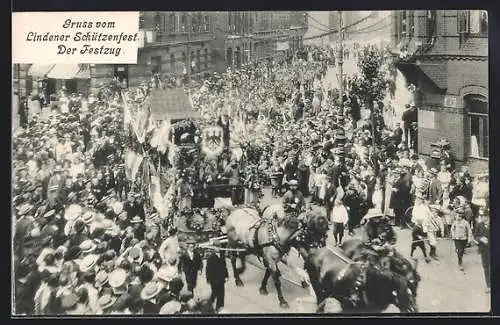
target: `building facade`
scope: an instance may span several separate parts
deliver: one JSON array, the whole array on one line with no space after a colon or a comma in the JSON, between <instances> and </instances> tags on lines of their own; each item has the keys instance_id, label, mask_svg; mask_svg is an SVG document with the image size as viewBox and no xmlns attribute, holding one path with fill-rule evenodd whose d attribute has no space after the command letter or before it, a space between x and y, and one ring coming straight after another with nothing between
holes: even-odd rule
<instances>
[{"instance_id":1,"label":"building facade","mask_svg":"<svg viewBox=\"0 0 500 325\"><path fill-rule=\"evenodd\" d=\"M174 77L184 75L190 68L191 75L195 76L212 70L212 40L214 32L214 14L210 12L159 12L149 11L140 13L140 31L141 39L138 54L137 65L96 65L91 68L92 85L95 86L102 82L106 82L116 76L120 79L126 79L129 86L134 86L143 81L149 80L153 74L157 73L163 77Z\"/></svg>"},{"instance_id":2,"label":"building facade","mask_svg":"<svg viewBox=\"0 0 500 325\"><path fill-rule=\"evenodd\" d=\"M217 57L225 63L216 65L221 68L225 67L238 68L242 65L282 55L290 54L294 52L301 46L304 35L307 29L303 12L276 11L270 12L259 11L257 12L217 12L215 15L215 33L214 50L217 51Z\"/></svg>"},{"instance_id":3,"label":"building facade","mask_svg":"<svg viewBox=\"0 0 500 325\"><path fill-rule=\"evenodd\" d=\"M92 87L97 87L100 83L107 82L116 76L120 79L125 79L129 85L133 86L151 78L153 73L158 73L164 77L177 77L189 72L194 76L213 71L224 72L227 67L238 68L245 64L278 55L283 52L298 50L307 27L304 23L303 12L225 12L140 12L140 27L141 39L137 65L93 65L90 69Z\"/></svg>"},{"instance_id":4,"label":"building facade","mask_svg":"<svg viewBox=\"0 0 500 325\"><path fill-rule=\"evenodd\" d=\"M450 141L452 151L459 162L469 165L473 172L488 171L489 143L488 96L488 17L486 11L476 10L412 10L410 11L396 11L392 13L391 36L392 46L397 59L396 66L404 75L408 84L414 84L416 88L415 103L418 109L418 152L428 156L431 151L430 143L446 138Z\"/></svg>"}]
</instances>

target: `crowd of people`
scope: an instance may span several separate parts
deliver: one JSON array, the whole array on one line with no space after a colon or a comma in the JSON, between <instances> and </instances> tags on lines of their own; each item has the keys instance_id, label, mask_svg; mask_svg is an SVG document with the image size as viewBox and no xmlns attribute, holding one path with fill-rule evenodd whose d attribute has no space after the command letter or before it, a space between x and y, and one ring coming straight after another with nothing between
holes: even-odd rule
<instances>
[{"instance_id":1,"label":"crowd of people","mask_svg":"<svg viewBox=\"0 0 500 325\"><path fill-rule=\"evenodd\" d=\"M190 90L193 104L200 112L205 122L223 126L224 150L215 161L201 157L197 181L205 182L204 190L208 191L215 180L226 179L233 205L259 205L264 187L271 186L273 196L282 197L286 213L302 211L309 203L323 206L333 229L336 245L342 245L344 230L353 235L366 220L383 219L398 227L412 227L411 254L419 247L429 263L426 246L430 246L429 257L438 259L437 237L449 237L455 241L459 267L463 268L462 257L469 244L478 242L489 289L488 175L473 178L466 170L457 169L445 142L439 159L429 163L419 159L405 129L385 125L382 117L384 104L380 102L367 118L363 118L364 102L347 88L343 110L338 107L339 93L323 81L328 66L332 64L332 55L318 48L306 48L292 59L250 65L236 71L210 75L203 84ZM228 276L224 255L214 251L203 268L203 256L194 243L179 243L176 224L159 214L148 202L149 198L127 171L124 164L124 148L132 142L130 132L124 126L120 91L111 96L96 96L92 103L52 114L47 121L33 116L31 121L23 121L22 128L13 138L13 170L15 313L28 315L139 314L213 313L224 307L224 284ZM189 178L184 178L185 183L177 193L179 204L190 208L193 194ZM204 268L211 292L197 291L197 278ZM382 246L380 234L367 232L366 242ZM152 87L159 87L161 83L156 75L144 89L144 97ZM194 130L194 138L199 137L199 130Z\"/></svg>"}]
</instances>

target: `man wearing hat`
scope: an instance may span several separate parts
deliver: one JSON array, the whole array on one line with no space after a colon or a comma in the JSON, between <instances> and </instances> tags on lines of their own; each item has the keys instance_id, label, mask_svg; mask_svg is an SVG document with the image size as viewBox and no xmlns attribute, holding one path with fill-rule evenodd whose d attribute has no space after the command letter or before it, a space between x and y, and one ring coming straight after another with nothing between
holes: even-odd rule
<instances>
[{"instance_id":1,"label":"man wearing hat","mask_svg":"<svg viewBox=\"0 0 500 325\"><path fill-rule=\"evenodd\" d=\"M430 204L440 205L442 204L443 196L443 191L441 181L437 178L438 172L437 168L432 167L429 171L429 179L428 194L428 199L430 202Z\"/></svg>"},{"instance_id":2,"label":"man wearing hat","mask_svg":"<svg viewBox=\"0 0 500 325\"><path fill-rule=\"evenodd\" d=\"M305 204L304 198L302 194L298 189L298 180L293 179L288 182L289 190L284 194L283 199L283 206L285 213L289 214L293 214L297 216L303 209Z\"/></svg>"},{"instance_id":3,"label":"man wearing hat","mask_svg":"<svg viewBox=\"0 0 500 325\"><path fill-rule=\"evenodd\" d=\"M202 273L203 264L201 255L195 248L194 242L191 241L187 243L186 251L180 256L179 266L179 270L183 270L185 275L187 286L188 291L194 292L192 291L196 286L198 273Z\"/></svg>"},{"instance_id":4,"label":"man wearing hat","mask_svg":"<svg viewBox=\"0 0 500 325\"><path fill-rule=\"evenodd\" d=\"M384 249L396 243L396 235L392 227L389 222L388 218L381 213L374 210L372 213L365 216L361 222L362 225L364 225L362 238L364 243L369 246L376 250Z\"/></svg>"},{"instance_id":5,"label":"man wearing hat","mask_svg":"<svg viewBox=\"0 0 500 325\"><path fill-rule=\"evenodd\" d=\"M126 193L128 193L130 189L129 188L129 184L126 177L125 171L124 164L119 164L117 172L116 170L115 179L115 191L117 195L120 198L121 202L124 198L125 200Z\"/></svg>"},{"instance_id":6,"label":"man wearing hat","mask_svg":"<svg viewBox=\"0 0 500 325\"><path fill-rule=\"evenodd\" d=\"M216 301L215 307L217 311L224 307L225 283L228 278L228 272L224 253L217 250L212 252L212 253L207 260L206 269L206 278L211 287L212 294L210 300L212 304Z\"/></svg>"},{"instance_id":7,"label":"man wearing hat","mask_svg":"<svg viewBox=\"0 0 500 325\"><path fill-rule=\"evenodd\" d=\"M406 176L407 173L404 169L400 168L395 171L399 174L399 176L392 187L391 199L389 207L393 209L395 214L395 226L401 226L401 228L405 228L408 226L406 224L408 220L405 220L405 212L411 205L411 196L410 192L412 187L411 182Z\"/></svg>"},{"instance_id":8,"label":"man wearing hat","mask_svg":"<svg viewBox=\"0 0 500 325\"><path fill-rule=\"evenodd\" d=\"M48 182L47 189L47 199L50 206L55 206L61 190L63 186L63 179L61 175L61 166L57 164L54 170L54 173L50 178Z\"/></svg>"},{"instance_id":9,"label":"man wearing hat","mask_svg":"<svg viewBox=\"0 0 500 325\"><path fill-rule=\"evenodd\" d=\"M478 212L479 214L475 229L475 242L478 246L478 251L480 255L485 277L486 287L486 293L490 293L490 239L490 219L488 214L485 208L480 208Z\"/></svg>"}]
</instances>

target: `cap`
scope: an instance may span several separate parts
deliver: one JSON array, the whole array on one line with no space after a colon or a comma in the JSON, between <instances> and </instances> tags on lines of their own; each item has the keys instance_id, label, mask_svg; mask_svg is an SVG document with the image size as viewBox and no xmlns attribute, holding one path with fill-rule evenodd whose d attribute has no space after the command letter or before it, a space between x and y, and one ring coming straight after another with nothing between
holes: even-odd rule
<instances>
[{"instance_id":1,"label":"cap","mask_svg":"<svg viewBox=\"0 0 500 325\"><path fill-rule=\"evenodd\" d=\"M120 268L113 270L109 275L108 278L109 283L112 288L116 288L120 287L124 285L127 277L127 272L124 270Z\"/></svg>"}]
</instances>

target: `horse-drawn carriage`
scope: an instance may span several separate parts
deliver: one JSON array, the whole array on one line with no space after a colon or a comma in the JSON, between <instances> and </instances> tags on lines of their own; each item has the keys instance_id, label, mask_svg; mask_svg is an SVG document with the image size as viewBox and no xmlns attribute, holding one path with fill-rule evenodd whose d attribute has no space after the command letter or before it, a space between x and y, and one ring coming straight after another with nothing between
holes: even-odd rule
<instances>
[{"instance_id":1,"label":"horse-drawn carriage","mask_svg":"<svg viewBox=\"0 0 500 325\"><path fill-rule=\"evenodd\" d=\"M392 304L396 306L403 312L417 312L416 294L419 278L414 265L399 254L380 257L368 261L363 254L356 254L361 250L367 250L362 242L354 239L347 241L343 247L332 249L326 246L328 223L325 215L319 210L314 210L308 207L307 211L296 216L290 216L284 213L279 203L267 207L260 212L252 208L235 208L226 219L223 228L225 234L200 245L201 248L218 249L229 251L235 280L237 286L243 285L240 275L245 271L245 255L255 255L261 259L266 271L259 290L261 294L267 294L267 282L271 276L276 288L280 307L289 308L281 289L279 262L287 262L284 258L292 248L296 249L304 260L304 270L315 294L320 312L328 298L337 299L344 312L381 312ZM237 258L241 258L241 267L236 267ZM386 260L387 268L379 267Z\"/></svg>"}]
</instances>

